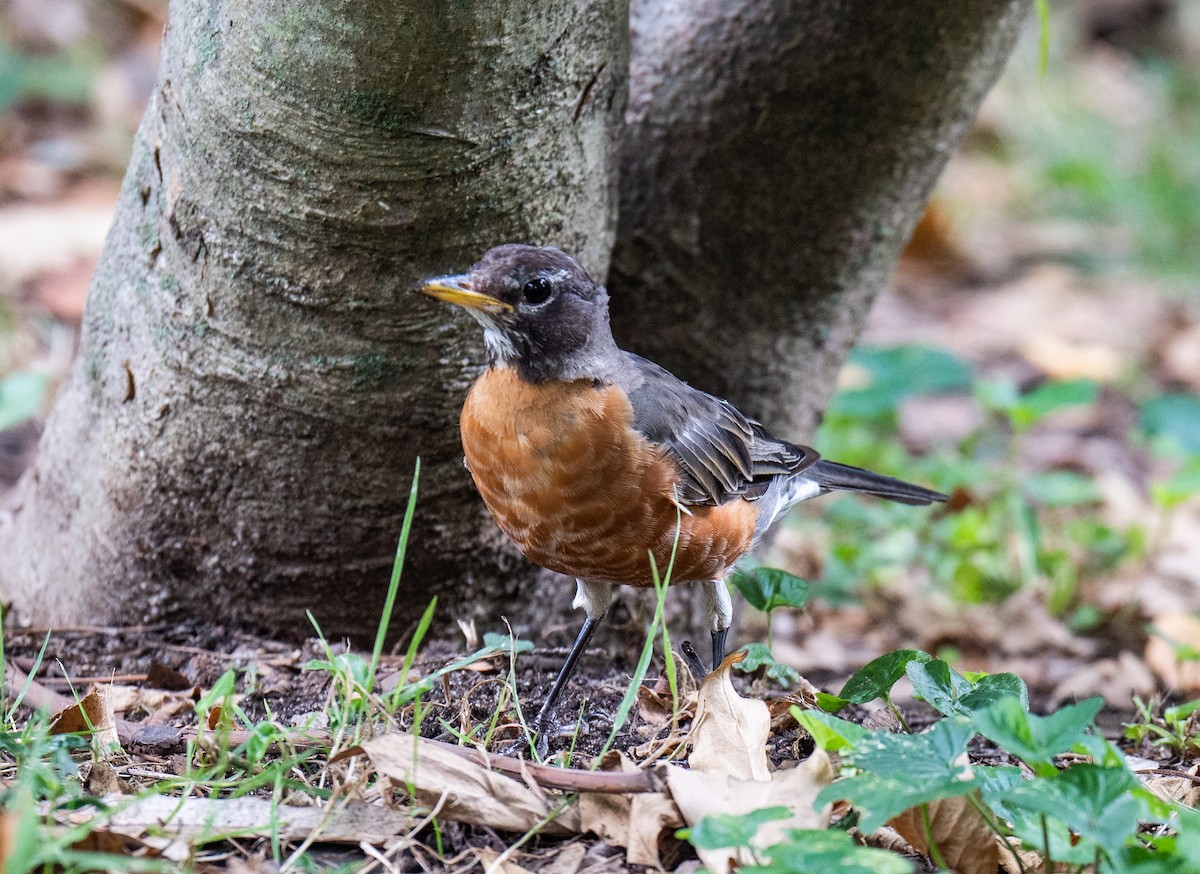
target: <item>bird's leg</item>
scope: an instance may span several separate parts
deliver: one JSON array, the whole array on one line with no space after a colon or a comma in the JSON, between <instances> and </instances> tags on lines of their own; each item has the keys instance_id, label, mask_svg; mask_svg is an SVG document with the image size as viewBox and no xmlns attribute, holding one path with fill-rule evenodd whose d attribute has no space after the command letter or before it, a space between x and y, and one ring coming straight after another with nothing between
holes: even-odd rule
<instances>
[{"instance_id":1,"label":"bird's leg","mask_svg":"<svg viewBox=\"0 0 1200 874\"><path fill-rule=\"evenodd\" d=\"M724 580L710 580L700 582L705 597L712 640L713 671L719 666L723 658L726 639L732 620L732 602Z\"/></svg>"},{"instance_id":2,"label":"bird's leg","mask_svg":"<svg viewBox=\"0 0 1200 874\"><path fill-rule=\"evenodd\" d=\"M563 666L560 671L543 704L536 721L537 747L539 754L544 755L548 745L548 730L555 706L596 629L605 616L612 599L612 585L608 583L591 582L580 579L577 583L577 592L572 606L578 608L583 607L586 613L585 620Z\"/></svg>"}]
</instances>

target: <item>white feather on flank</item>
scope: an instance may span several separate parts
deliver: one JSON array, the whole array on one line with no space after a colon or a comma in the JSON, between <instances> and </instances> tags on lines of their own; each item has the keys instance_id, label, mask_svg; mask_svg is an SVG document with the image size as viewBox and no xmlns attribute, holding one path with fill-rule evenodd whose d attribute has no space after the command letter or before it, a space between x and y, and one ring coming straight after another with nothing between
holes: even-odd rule
<instances>
[{"instance_id":1,"label":"white feather on flank","mask_svg":"<svg viewBox=\"0 0 1200 874\"><path fill-rule=\"evenodd\" d=\"M582 607L588 617L598 620L604 616L612 600L613 592L613 585L609 583L577 579L577 592L573 601L573 607L577 609Z\"/></svg>"},{"instance_id":2,"label":"white feather on flank","mask_svg":"<svg viewBox=\"0 0 1200 874\"><path fill-rule=\"evenodd\" d=\"M791 507L800 502L823 494L824 490L818 482L806 477L802 473L789 477L779 477L774 480L763 497L764 509L759 515L755 533L756 540ZM769 508L771 512L764 512Z\"/></svg>"}]
</instances>

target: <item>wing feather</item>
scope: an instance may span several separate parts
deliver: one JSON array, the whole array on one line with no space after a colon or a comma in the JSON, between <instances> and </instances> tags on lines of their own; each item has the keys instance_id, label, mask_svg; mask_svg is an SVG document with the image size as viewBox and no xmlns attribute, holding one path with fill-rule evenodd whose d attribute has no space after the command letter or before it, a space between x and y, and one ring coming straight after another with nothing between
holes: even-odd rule
<instances>
[{"instance_id":1,"label":"wing feather","mask_svg":"<svg viewBox=\"0 0 1200 874\"><path fill-rule=\"evenodd\" d=\"M791 474L811 466L820 457L814 450L771 437L760 423L746 417L728 402L691 387L657 365L628 352L629 373L622 381L634 409L634 427L654 442L664 445L679 464L681 476L679 500L688 505L720 505L738 496L751 500L762 496L773 477Z\"/></svg>"}]
</instances>

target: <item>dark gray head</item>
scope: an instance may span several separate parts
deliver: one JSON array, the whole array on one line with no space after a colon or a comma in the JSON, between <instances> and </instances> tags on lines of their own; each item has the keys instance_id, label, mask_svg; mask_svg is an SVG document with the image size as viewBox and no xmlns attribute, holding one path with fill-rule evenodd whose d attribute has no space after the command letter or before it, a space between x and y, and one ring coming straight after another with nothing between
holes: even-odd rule
<instances>
[{"instance_id":1,"label":"dark gray head","mask_svg":"<svg viewBox=\"0 0 1200 874\"><path fill-rule=\"evenodd\" d=\"M532 381L551 379L605 379L622 358L611 336L608 313L608 296L604 287L593 281L575 260L558 249L508 243L489 250L467 274L437 277L426 280L413 289L421 294L462 306L482 325L490 365L514 367L523 377Z\"/></svg>"}]
</instances>

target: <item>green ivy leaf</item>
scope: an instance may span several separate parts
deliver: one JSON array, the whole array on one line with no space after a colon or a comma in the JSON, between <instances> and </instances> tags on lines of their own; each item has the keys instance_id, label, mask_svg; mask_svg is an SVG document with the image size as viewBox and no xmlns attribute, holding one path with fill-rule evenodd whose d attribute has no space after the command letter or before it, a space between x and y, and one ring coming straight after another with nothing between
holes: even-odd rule
<instances>
[{"instance_id":1,"label":"green ivy leaf","mask_svg":"<svg viewBox=\"0 0 1200 874\"><path fill-rule=\"evenodd\" d=\"M915 345L904 345L889 348L859 347L851 354L850 363L868 375L869 385L839 392L828 405L827 414L864 418L874 418L894 411L902 400L908 397L964 390L971 385L972 374L970 368L958 358L942 349Z\"/></svg>"},{"instance_id":2,"label":"green ivy leaf","mask_svg":"<svg viewBox=\"0 0 1200 874\"><path fill-rule=\"evenodd\" d=\"M849 757L864 773L835 782L821 791L816 800L817 805L836 800L847 800L857 808L862 816L860 827L865 831L874 831L893 817L912 807L935 800L969 794L979 788L989 768L972 769L965 755L968 742L975 733L967 719L946 718L925 733L917 735L873 733L859 741L855 750Z\"/></svg>"},{"instance_id":3,"label":"green ivy leaf","mask_svg":"<svg viewBox=\"0 0 1200 874\"><path fill-rule=\"evenodd\" d=\"M733 575L732 582L748 603L760 611L768 613L779 607L802 608L807 600L809 589L808 582L780 569L760 567L747 571L738 570Z\"/></svg>"},{"instance_id":4,"label":"green ivy leaf","mask_svg":"<svg viewBox=\"0 0 1200 874\"><path fill-rule=\"evenodd\" d=\"M802 710L794 705L789 709L792 716L813 738L817 746L826 751L842 753L855 750L860 742L872 733L861 725L840 718L825 712L813 710Z\"/></svg>"},{"instance_id":5,"label":"green ivy leaf","mask_svg":"<svg viewBox=\"0 0 1200 874\"><path fill-rule=\"evenodd\" d=\"M29 372L14 372L0 379L0 430L4 430L26 421L36 415L45 405L48 398L50 383L49 377L44 374Z\"/></svg>"},{"instance_id":6,"label":"green ivy leaf","mask_svg":"<svg viewBox=\"0 0 1200 874\"><path fill-rule=\"evenodd\" d=\"M836 695L818 691L816 694L816 703L822 710L828 713L836 713L852 702L850 702Z\"/></svg>"},{"instance_id":7,"label":"green ivy leaf","mask_svg":"<svg viewBox=\"0 0 1200 874\"><path fill-rule=\"evenodd\" d=\"M977 711L985 709L1002 697L1016 697L1026 709L1028 705L1028 692L1024 682L1014 674L1006 673L977 675L970 679L957 672L941 659L934 659L927 663L912 661L906 666L906 673L916 692L928 703L945 716L969 716Z\"/></svg>"},{"instance_id":8,"label":"green ivy leaf","mask_svg":"<svg viewBox=\"0 0 1200 874\"><path fill-rule=\"evenodd\" d=\"M748 848L762 825L770 821L788 818L792 814L787 806L774 806L739 815L729 814L716 814L704 817L689 829L683 829L677 832L677 837L687 840L698 849Z\"/></svg>"},{"instance_id":9,"label":"green ivy leaf","mask_svg":"<svg viewBox=\"0 0 1200 874\"><path fill-rule=\"evenodd\" d=\"M976 732L968 720L960 718L946 718L937 723L929 730L921 734L896 734L885 732L872 733L859 741L852 757L853 763L865 771L879 776L907 780L915 786L940 784L943 780L970 781L971 771L965 760L967 745Z\"/></svg>"},{"instance_id":10,"label":"green ivy leaf","mask_svg":"<svg viewBox=\"0 0 1200 874\"><path fill-rule=\"evenodd\" d=\"M765 668L765 675L782 686L787 687L799 681L800 675L796 670L785 664L778 662L765 644L759 643L752 643L743 647L746 654L742 661L734 665L735 669L747 673L755 672L761 668Z\"/></svg>"},{"instance_id":11,"label":"green ivy leaf","mask_svg":"<svg viewBox=\"0 0 1200 874\"><path fill-rule=\"evenodd\" d=\"M1038 504L1049 507L1071 507L1095 503L1101 500L1100 492L1093 479L1073 471L1060 470L1031 474L1024 479L1024 486L1030 497Z\"/></svg>"},{"instance_id":12,"label":"green ivy leaf","mask_svg":"<svg viewBox=\"0 0 1200 874\"><path fill-rule=\"evenodd\" d=\"M1020 428L1028 427L1052 412L1067 406L1079 406L1094 403L1098 393L1098 384L1093 380L1082 379L1069 381L1053 381L1045 383L1027 394L1021 396L1010 412L1014 425Z\"/></svg>"},{"instance_id":13,"label":"green ivy leaf","mask_svg":"<svg viewBox=\"0 0 1200 874\"><path fill-rule=\"evenodd\" d=\"M816 872L838 872L842 874L912 874L913 866L897 854L882 850L859 846L847 832L831 830L791 830L786 840L767 849L763 853L769 864L741 866L737 871L749 874L812 874Z\"/></svg>"},{"instance_id":14,"label":"green ivy leaf","mask_svg":"<svg viewBox=\"0 0 1200 874\"><path fill-rule=\"evenodd\" d=\"M1146 402L1142 407L1139 419L1140 428L1149 436L1165 438L1175 443L1181 449L1190 453L1200 453L1200 399L1193 394L1180 392L1163 394Z\"/></svg>"},{"instance_id":15,"label":"green ivy leaf","mask_svg":"<svg viewBox=\"0 0 1200 874\"><path fill-rule=\"evenodd\" d=\"M1096 697L1065 707L1046 717L1031 714L1017 698L1005 697L996 701L990 706L973 714L972 721L979 733L1028 764L1038 775L1051 776L1058 772L1052 763L1052 758L1081 742L1103 704L1103 699Z\"/></svg>"},{"instance_id":16,"label":"green ivy leaf","mask_svg":"<svg viewBox=\"0 0 1200 874\"><path fill-rule=\"evenodd\" d=\"M1062 823L1071 831L1111 854L1119 852L1129 838L1135 834L1142 819L1149 819L1148 807L1141 797L1138 779L1126 768L1109 768L1091 764L1079 764L1066 769L1052 776L1023 781L1003 794L1004 806L1019 817L1020 812L1052 818Z\"/></svg>"},{"instance_id":17,"label":"green ivy leaf","mask_svg":"<svg viewBox=\"0 0 1200 874\"><path fill-rule=\"evenodd\" d=\"M891 690L897 681L905 675L907 666L910 661L928 662L932 657L927 653L917 650L903 649L887 653L873 660L851 676L839 693L839 698L850 703L862 704L880 698L889 698Z\"/></svg>"},{"instance_id":18,"label":"green ivy leaf","mask_svg":"<svg viewBox=\"0 0 1200 874\"><path fill-rule=\"evenodd\" d=\"M1200 456L1191 459L1180 469L1164 482L1151 484L1151 494L1154 501L1160 506L1166 509L1171 509L1196 494L1200 492Z\"/></svg>"}]
</instances>

